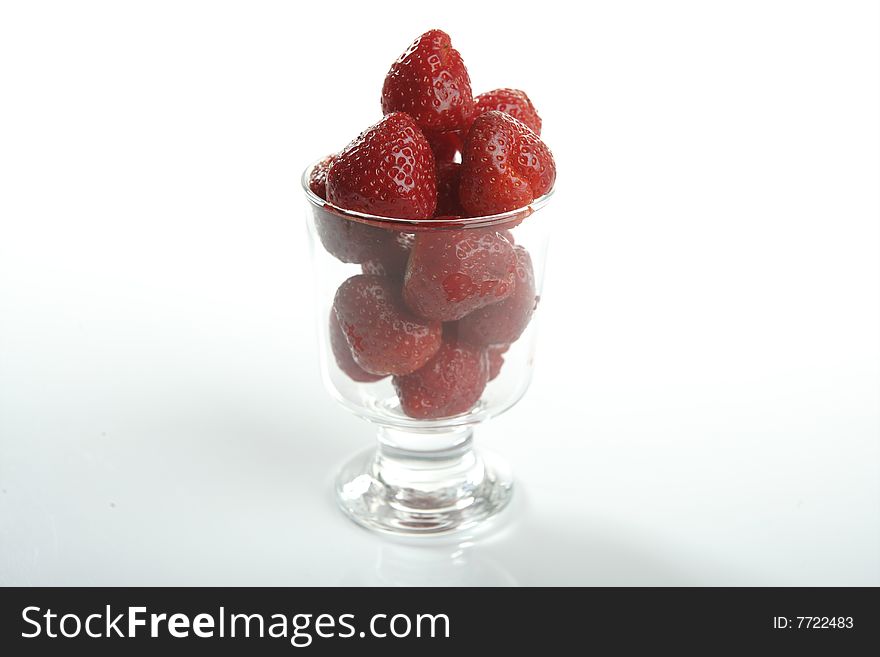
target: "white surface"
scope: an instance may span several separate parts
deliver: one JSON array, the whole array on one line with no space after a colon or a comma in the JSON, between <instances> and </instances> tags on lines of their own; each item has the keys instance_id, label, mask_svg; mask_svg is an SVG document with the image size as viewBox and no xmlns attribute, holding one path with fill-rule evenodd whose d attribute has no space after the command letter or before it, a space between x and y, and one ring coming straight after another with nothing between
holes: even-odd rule
<instances>
[{"instance_id":1,"label":"white surface","mask_svg":"<svg viewBox=\"0 0 880 657\"><path fill-rule=\"evenodd\" d=\"M0 584L337 584L350 583L649 584L880 584L880 347L878 5L872 2L599 3L574 16L570 4L539 3L517 13L472 2L392 11L335 3L21 3L0 9ZM469 64L476 91L508 85L526 88L542 114L560 172L556 210L560 215L543 302L542 345L535 384L520 406L478 432L483 442L510 459L519 481L514 521L492 538L467 546L415 547L388 542L351 526L333 507L329 486L335 466L370 439L370 428L334 406L319 384L311 311L311 285L297 177L304 164L341 146L379 116L378 93L386 68L414 36L433 25L448 30Z\"/></svg>"}]
</instances>

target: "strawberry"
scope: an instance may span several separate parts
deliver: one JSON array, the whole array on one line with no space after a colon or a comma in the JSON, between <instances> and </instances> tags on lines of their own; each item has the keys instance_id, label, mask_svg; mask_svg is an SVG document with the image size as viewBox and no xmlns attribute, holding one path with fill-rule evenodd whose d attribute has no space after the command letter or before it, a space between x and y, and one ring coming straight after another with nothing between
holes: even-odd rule
<instances>
[{"instance_id":1,"label":"strawberry","mask_svg":"<svg viewBox=\"0 0 880 657\"><path fill-rule=\"evenodd\" d=\"M463 340L479 346L513 343L518 339L529 323L537 302L534 275L531 259L526 249L521 246L515 246L516 260L516 279L514 291L508 298L498 303L478 309L464 317L459 323L459 334Z\"/></svg>"},{"instance_id":2,"label":"strawberry","mask_svg":"<svg viewBox=\"0 0 880 657\"><path fill-rule=\"evenodd\" d=\"M437 207L435 211L435 217L457 217L462 216L464 212L459 201L458 194L461 164L452 162L438 163L436 171L437 179Z\"/></svg>"},{"instance_id":3,"label":"strawberry","mask_svg":"<svg viewBox=\"0 0 880 657\"><path fill-rule=\"evenodd\" d=\"M540 135L542 122L530 99L525 92L516 89L502 88L481 94L475 97L476 110L475 116L494 110L500 111L516 118L530 128L535 134Z\"/></svg>"},{"instance_id":4,"label":"strawberry","mask_svg":"<svg viewBox=\"0 0 880 657\"><path fill-rule=\"evenodd\" d=\"M475 111L469 76L459 52L452 47L450 36L441 30L433 29L418 37L392 65L384 80L381 98L383 113L405 112L411 116L425 132L435 133L466 129Z\"/></svg>"},{"instance_id":5,"label":"strawberry","mask_svg":"<svg viewBox=\"0 0 880 657\"><path fill-rule=\"evenodd\" d=\"M512 245L495 229L477 229L428 231L417 234L413 245L404 280L403 296L408 306L420 316L435 320L448 321L456 320L479 308L505 299L514 292L516 256Z\"/></svg>"},{"instance_id":6,"label":"strawberry","mask_svg":"<svg viewBox=\"0 0 880 657\"><path fill-rule=\"evenodd\" d=\"M393 232L358 222L354 220L337 215L323 208L314 208L315 226L319 239L326 250L332 255L341 261L347 263L363 263L375 258L381 257L388 247L389 242L393 239Z\"/></svg>"},{"instance_id":7,"label":"strawberry","mask_svg":"<svg viewBox=\"0 0 880 657\"><path fill-rule=\"evenodd\" d=\"M366 261L383 252L390 238L383 230L343 218L323 208L314 208L315 225L318 236L327 251L343 262L358 263ZM329 170L335 161L336 155L329 155L313 167L310 173L308 182L310 190L321 199L326 200L326 181Z\"/></svg>"},{"instance_id":8,"label":"strawberry","mask_svg":"<svg viewBox=\"0 0 880 657\"><path fill-rule=\"evenodd\" d=\"M499 375L504 362L504 355L508 350L510 345L493 345L486 349L488 358L489 370L489 381L494 380Z\"/></svg>"},{"instance_id":9,"label":"strawberry","mask_svg":"<svg viewBox=\"0 0 880 657\"><path fill-rule=\"evenodd\" d=\"M441 133L425 133L434 154L436 164L438 165L460 161L460 156L463 149L465 133L458 131L452 131Z\"/></svg>"},{"instance_id":10,"label":"strawberry","mask_svg":"<svg viewBox=\"0 0 880 657\"><path fill-rule=\"evenodd\" d=\"M326 200L326 183L327 175L337 155L333 154L326 157L313 167L310 173L308 182L309 188L313 193L323 200Z\"/></svg>"},{"instance_id":11,"label":"strawberry","mask_svg":"<svg viewBox=\"0 0 880 657\"><path fill-rule=\"evenodd\" d=\"M389 277L362 274L353 276L342 283L335 296L333 307L350 348L354 361L367 372L378 375L395 374L408 374L420 368L438 351L442 340L442 330L439 322L420 319L412 314L402 302L398 288Z\"/></svg>"},{"instance_id":12,"label":"strawberry","mask_svg":"<svg viewBox=\"0 0 880 657\"><path fill-rule=\"evenodd\" d=\"M400 280L403 278L415 235L411 233L397 232L375 256L362 263L362 273L393 277Z\"/></svg>"},{"instance_id":13,"label":"strawberry","mask_svg":"<svg viewBox=\"0 0 880 657\"><path fill-rule=\"evenodd\" d=\"M393 377L392 382L396 390L403 410L408 416L419 419L431 419L451 416L467 412L479 401L489 377L489 364L485 350L453 340L446 340L435 355L422 368L408 375Z\"/></svg>"},{"instance_id":14,"label":"strawberry","mask_svg":"<svg viewBox=\"0 0 880 657\"><path fill-rule=\"evenodd\" d=\"M363 132L338 155L327 176L327 200L335 205L345 209L381 216L408 219L426 219L432 217L436 203L436 183L433 153L426 139L411 117L402 113L391 113Z\"/></svg>"},{"instance_id":15,"label":"strawberry","mask_svg":"<svg viewBox=\"0 0 880 657\"><path fill-rule=\"evenodd\" d=\"M459 195L462 206L469 216L482 216L502 213L528 205L535 199L550 191L555 180L555 164L551 152L535 133L520 121L502 112L493 110L477 116L468 134L463 155ZM331 176L336 167L331 170Z\"/></svg>"},{"instance_id":16,"label":"strawberry","mask_svg":"<svg viewBox=\"0 0 880 657\"><path fill-rule=\"evenodd\" d=\"M352 355L350 348L335 312L331 309L329 317L329 340L332 352L339 368L354 381L368 383L383 379L386 375L378 375L367 372L356 363Z\"/></svg>"}]
</instances>

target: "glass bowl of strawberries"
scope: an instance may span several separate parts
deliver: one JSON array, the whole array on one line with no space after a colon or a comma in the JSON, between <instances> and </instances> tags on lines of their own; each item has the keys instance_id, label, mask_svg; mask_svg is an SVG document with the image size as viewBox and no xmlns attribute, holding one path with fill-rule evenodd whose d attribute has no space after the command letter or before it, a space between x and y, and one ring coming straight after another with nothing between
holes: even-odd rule
<instances>
[{"instance_id":1,"label":"glass bowl of strawberries","mask_svg":"<svg viewBox=\"0 0 880 657\"><path fill-rule=\"evenodd\" d=\"M500 512L510 500L513 480L499 459L474 448L474 427L512 407L525 393L532 375L539 303L552 211L547 209L557 176L552 154L540 138L541 120L525 92L503 88L474 97L463 61L444 32L433 29L417 39L390 68L382 90L383 119L362 132L342 150L309 166L302 176L316 277L321 367L326 386L337 402L377 427L378 442L345 464L337 477L336 490L339 506L356 522L373 530L408 535L433 535L469 529Z\"/></svg>"}]
</instances>

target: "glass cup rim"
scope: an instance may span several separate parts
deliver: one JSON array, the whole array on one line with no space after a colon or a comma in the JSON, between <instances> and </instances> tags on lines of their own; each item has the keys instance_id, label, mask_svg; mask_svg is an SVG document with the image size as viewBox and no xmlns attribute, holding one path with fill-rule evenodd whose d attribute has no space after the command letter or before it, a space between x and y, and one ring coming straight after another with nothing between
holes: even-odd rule
<instances>
[{"instance_id":1,"label":"glass cup rim","mask_svg":"<svg viewBox=\"0 0 880 657\"><path fill-rule=\"evenodd\" d=\"M312 206L330 212L339 217L373 225L417 228L462 228L483 227L520 221L542 208L554 194L556 184L546 193L525 206L499 214L472 217L417 219L407 219L370 214L341 208L317 196L309 187L309 180L312 170L323 160L317 160L305 168L301 176L301 185L307 199Z\"/></svg>"}]
</instances>

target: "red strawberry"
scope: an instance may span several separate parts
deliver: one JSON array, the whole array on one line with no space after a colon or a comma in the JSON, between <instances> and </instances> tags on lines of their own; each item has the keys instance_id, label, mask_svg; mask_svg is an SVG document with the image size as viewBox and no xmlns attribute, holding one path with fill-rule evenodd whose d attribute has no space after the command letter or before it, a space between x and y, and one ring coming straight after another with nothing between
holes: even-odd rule
<instances>
[{"instance_id":1,"label":"red strawberry","mask_svg":"<svg viewBox=\"0 0 880 657\"><path fill-rule=\"evenodd\" d=\"M451 416L467 412L478 402L488 380L489 366L485 350L452 340L444 341L437 354L419 370L404 376L395 376L392 380L403 410L408 416L419 419L431 419Z\"/></svg>"},{"instance_id":2,"label":"red strawberry","mask_svg":"<svg viewBox=\"0 0 880 657\"><path fill-rule=\"evenodd\" d=\"M507 212L527 205L550 190L555 180L555 165L551 151L526 125L506 114L493 110L477 117L468 134L463 155L459 195L462 206L469 216L481 216Z\"/></svg>"},{"instance_id":3,"label":"red strawberry","mask_svg":"<svg viewBox=\"0 0 880 657\"><path fill-rule=\"evenodd\" d=\"M462 216L464 212L459 201L458 194L461 164L452 162L438 163L436 172L437 176L437 207L435 211L435 217L449 217Z\"/></svg>"},{"instance_id":4,"label":"red strawberry","mask_svg":"<svg viewBox=\"0 0 880 657\"><path fill-rule=\"evenodd\" d=\"M314 213L316 230L320 240L327 251L343 262L359 263L374 257L383 251L389 239L386 231L340 217L322 208L315 208ZM327 175L337 155L329 155L313 167L308 182L310 190L320 198L326 200L326 183Z\"/></svg>"},{"instance_id":5,"label":"red strawberry","mask_svg":"<svg viewBox=\"0 0 880 657\"><path fill-rule=\"evenodd\" d=\"M363 132L338 155L327 176L327 200L342 208L375 215L407 219L426 219L432 217L436 202L436 185L433 153L426 139L411 117L402 113L391 113Z\"/></svg>"},{"instance_id":6,"label":"red strawberry","mask_svg":"<svg viewBox=\"0 0 880 657\"><path fill-rule=\"evenodd\" d=\"M489 381L494 380L499 375L504 362L504 355L508 350L510 345L494 345L487 348L487 352L489 368Z\"/></svg>"},{"instance_id":7,"label":"red strawberry","mask_svg":"<svg viewBox=\"0 0 880 657\"><path fill-rule=\"evenodd\" d=\"M469 314L459 322L459 334L463 340L479 346L513 343L518 339L529 323L537 302L534 275L531 259L526 249L521 246L516 246L516 280L514 292L506 299L498 303L481 308Z\"/></svg>"},{"instance_id":8,"label":"red strawberry","mask_svg":"<svg viewBox=\"0 0 880 657\"><path fill-rule=\"evenodd\" d=\"M435 29L427 32L415 40L391 67L385 79L382 91L382 108L384 113L405 112L413 117L423 130L434 133L465 129L471 120L474 112L474 105L468 72L458 51L452 47L449 35L440 30Z\"/></svg>"},{"instance_id":9,"label":"red strawberry","mask_svg":"<svg viewBox=\"0 0 880 657\"><path fill-rule=\"evenodd\" d=\"M405 276L403 295L408 306L420 316L441 321L456 320L479 308L502 300L514 293L516 258L512 245L495 229L476 229L425 231L416 235Z\"/></svg>"},{"instance_id":10,"label":"red strawberry","mask_svg":"<svg viewBox=\"0 0 880 657\"><path fill-rule=\"evenodd\" d=\"M328 173L336 156L335 154L326 157L313 167L310 173L308 184L311 191L321 199L326 200L326 181Z\"/></svg>"},{"instance_id":11,"label":"red strawberry","mask_svg":"<svg viewBox=\"0 0 880 657\"><path fill-rule=\"evenodd\" d=\"M356 382L373 382L383 379L386 375L377 375L367 372L356 363L352 355L350 347L340 326L335 312L331 309L329 317L329 338L331 349L338 367L347 375Z\"/></svg>"},{"instance_id":12,"label":"red strawberry","mask_svg":"<svg viewBox=\"0 0 880 657\"><path fill-rule=\"evenodd\" d=\"M372 275L356 275L344 281L337 291L333 307L356 363L367 372L380 375L393 374L409 374L424 365L439 349L443 337L440 322L427 321L414 316L403 304L397 287L390 278Z\"/></svg>"},{"instance_id":13,"label":"red strawberry","mask_svg":"<svg viewBox=\"0 0 880 657\"><path fill-rule=\"evenodd\" d=\"M362 263L381 256L388 247L389 242L393 239L393 232L358 222L335 214L323 208L314 208L315 226L319 239L326 250L340 261L348 263Z\"/></svg>"},{"instance_id":14,"label":"red strawberry","mask_svg":"<svg viewBox=\"0 0 880 657\"><path fill-rule=\"evenodd\" d=\"M507 114L519 120L540 136L542 121L526 93L516 89L503 88L487 92L475 97L476 109L475 116L493 110L497 110Z\"/></svg>"},{"instance_id":15,"label":"red strawberry","mask_svg":"<svg viewBox=\"0 0 880 657\"><path fill-rule=\"evenodd\" d=\"M457 158L460 163L460 155L463 149L464 143L464 133L459 131L453 131L442 133L426 133L425 135L428 140L434 154L435 160L438 166L442 164L455 162Z\"/></svg>"},{"instance_id":16,"label":"red strawberry","mask_svg":"<svg viewBox=\"0 0 880 657\"><path fill-rule=\"evenodd\" d=\"M387 276L402 280L415 236L413 233L397 232L388 242L383 249L372 258L362 263L362 273L369 274Z\"/></svg>"}]
</instances>

